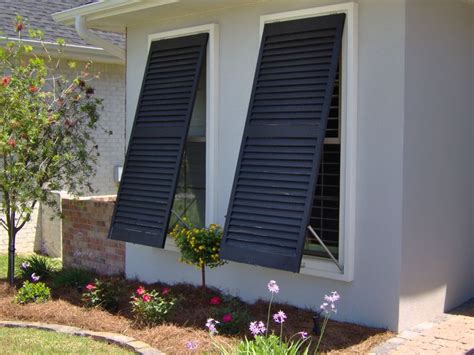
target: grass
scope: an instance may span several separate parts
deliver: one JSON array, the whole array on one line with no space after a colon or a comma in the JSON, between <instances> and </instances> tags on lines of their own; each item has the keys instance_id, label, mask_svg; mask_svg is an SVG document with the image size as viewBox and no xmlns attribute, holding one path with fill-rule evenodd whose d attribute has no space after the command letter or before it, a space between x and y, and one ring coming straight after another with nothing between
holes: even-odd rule
<instances>
[{"instance_id":1,"label":"grass","mask_svg":"<svg viewBox=\"0 0 474 355\"><path fill-rule=\"evenodd\" d=\"M11 354L105 354L133 354L133 352L105 342L96 341L86 337L82 337L42 330L17 328L0 328L0 345L2 353Z\"/></svg>"},{"instance_id":2,"label":"grass","mask_svg":"<svg viewBox=\"0 0 474 355\"><path fill-rule=\"evenodd\" d=\"M1 255L0 256L0 281L1 279L5 279L7 278L8 264L8 256L7 254L3 254ZM16 256L15 261L15 275L18 275L19 273L20 268L19 268L22 261L22 256Z\"/></svg>"}]
</instances>

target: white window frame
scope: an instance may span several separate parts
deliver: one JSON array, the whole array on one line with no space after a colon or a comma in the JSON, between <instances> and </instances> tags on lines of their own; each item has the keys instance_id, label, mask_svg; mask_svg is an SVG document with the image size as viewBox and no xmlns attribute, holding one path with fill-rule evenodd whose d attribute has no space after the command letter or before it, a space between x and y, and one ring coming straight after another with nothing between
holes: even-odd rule
<instances>
[{"instance_id":1,"label":"white window frame","mask_svg":"<svg viewBox=\"0 0 474 355\"><path fill-rule=\"evenodd\" d=\"M357 140L357 87L358 15L358 5L355 1L334 5L317 7L293 11L271 14L260 16L260 38L262 37L265 24L271 23L341 13L346 13L346 19L342 40L341 71L341 106L340 110L341 120L341 173L340 196L339 243L339 262L343 267L342 273L335 263L329 259L304 255L301 264L300 273L320 277L350 282L354 277L355 231L356 154Z\"/></svg>"},{"instance_id":2,"label":"white window frame","mask_svg":"<svg viewBox=\"0 0 474 355\"><path fill-rule=\"evenodd\" d=\"M187 36L202 33L209 33L209 38L207 47L206 66L206 200L205 223L208 225L215 222L216 218L217 198L217 191L215 191L217 171L217 160L218 118L218 84L219 80L218 76L219 70L218 66L219 62L218 58L219 52L219 29L217 24L212 23L203 25L150 34L148 36L148 51L153 41ZM165 246L165 250L179 252L174 240L167 236Z\"/></svg>"}]
</instances>

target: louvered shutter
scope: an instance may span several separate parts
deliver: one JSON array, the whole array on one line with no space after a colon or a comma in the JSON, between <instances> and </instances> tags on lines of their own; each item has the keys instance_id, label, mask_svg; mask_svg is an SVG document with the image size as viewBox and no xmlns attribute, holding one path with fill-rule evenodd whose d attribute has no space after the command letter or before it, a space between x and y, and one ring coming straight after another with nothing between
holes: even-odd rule
<instances>
[{"instance_id":1,"label":"louvered shutter","mask_svg":"<svg viewBox=\"0 0 474 355\"><path fill-rule=\"evenodd\" d=\"M113 218L109 235L111 239L119 240L156 247L164 247L167 230L182 157L194 104L199 77L205 57L208 34L199 34L191 36L169 39L152 42L148 58L125 163Z\"/></svg>"},{"instance_id":2,"label":"louvered shutter","mask_svg":"<svg viewBox=\"0 0 474 355\"><path fill-rule=\"evenodd\" d=\"M305 232L309 222L334 85L341 48L345 14L326 16L268 24L264 28L247 118L232 190L221 249L221 258L229 260L296 272L299 271L304 244Z\"/></svg>"}]
</instances>

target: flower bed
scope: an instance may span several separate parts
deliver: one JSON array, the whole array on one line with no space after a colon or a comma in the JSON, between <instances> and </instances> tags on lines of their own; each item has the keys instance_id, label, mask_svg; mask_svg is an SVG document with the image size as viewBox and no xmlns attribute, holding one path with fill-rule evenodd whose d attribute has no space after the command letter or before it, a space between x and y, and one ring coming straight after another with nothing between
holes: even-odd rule
<instances>
[{"instance_id":1,"label":"flower bed","mask_svg":"<svg viewBox=\"0 0 474 355\"><path fill-rule=\"evenodd\" d=\"M52 300L42 304L35 303L22 305L12 303L16 290L10 288L4 283L0 283L0 318L48 322L76 326L99 331L108 331L121 333L144 341L167 353L199 352L216 350L214 343L226 346L235 346L244 338L253 339L252 330L248 327L251 322L258 327L259 323L267 320L269 302L261 300L253 304L247 304L236 298L223 294L218 289L204 289L187 284L168 285L159 283L148 285L116 278L102 278L96 281L92 278L89 283L82 286L66 286L52 289ZM330 320L320 347L323 352L366 352L391 336L390 332ZM271 320L263 325L269 326L269 335L273 332L278 336L281 330L283 339L288 338L296 334L312 334L314 310L309 310L278 303L278 296L274 297L272 308L283 313L274 312L276 319L284 323ZM116 302L109 312L101 307L89 306L84 298L89 293L96 290L97 282L102 285L116 285L120 292L114 292ZM152 312L153 317L140 322L134 305L140 296L142 305L160 297L177 303L172 308L168 309L162 319ZM220 334L210 337L208 331L204 326L210 317L219 322L217 329ZM50 285L54 285L54 280L44 280ZM158 319L156 323L147 321L151 319ZM313 347L318 342L313 340ZM262 291L262 297L266 296Z\"/></svg>"}]
</instances>

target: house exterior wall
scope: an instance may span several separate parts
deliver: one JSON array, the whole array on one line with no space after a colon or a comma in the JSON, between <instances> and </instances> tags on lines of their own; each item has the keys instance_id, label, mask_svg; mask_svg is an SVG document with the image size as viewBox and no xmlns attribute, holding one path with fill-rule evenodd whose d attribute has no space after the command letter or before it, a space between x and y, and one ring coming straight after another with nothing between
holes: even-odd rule
<instances>
[{"instance_id":1,"label":"house exterior wall","mask_svg":"<svg viewBox=\"0 0 474 355\"><path fill-rule=\"evenodd\" d=\"M358 125L357 134L358 148L357 152L355 258L354 281L346 282L232 263L209 272L207 282L250 301L266 296L266 283L271 279L277 280L281 288L278 300L318 309L324 293L336 290L342 295L337 319L396 329L398 324L402 221L403 136L405 61L405 0L360 0L359 5ZM218 23L220 35L219 63L217 168L216 172L217 214L216 222L223 225L226 212L248 106L259 44L259 19L261 15L340 3L344 1L303 0L289 1L277 0L213 12L140 24L127 28L127 138L130 133L147 55L147 38L148 34L213 23ZM160 280L167 282L199 282L199 271L179 262L179 253L126 243L126 275L150 282Z\"/></svg>"},{"instance_id":2,"label":"house exterior wall","mask_svg":"<svg viewBox=\"0 0 474 355\"><path fill-rule=\"evenodd\" d=\"M100 127L95 133L100 155L97 162L97 174L92 179L94 189L97 190L92 194L113 194L117 192L118 184L114 182L114 166L123 165L125 143L125 66L116 64L94 63L90 72L100 74L99 79L94 80L93 85L96 90L96 95L104 99L103 104L104 108L100 118ZM59 250L55 245L60 238L54 221L48 220L51 214L48 208L38 206L35 210L31 220L19 233L16 244L18 253L30 253L36 250L40 250L42 245L49 245L54 256L58 256ZM0 227L0 253L7 253L8 239L7 232ZM64 64L63 71L72 77L75 73ZM77 71L86 63L77 61ZM42 220L46 227L42 231L41 224ZM84 195L92 195L90 191L85 191ZM112 135L107 134L106 131L113 131ZM45 212L44 218L40 212Z\"/></svg>"},{"instance_id":3,"label":"house exterior wall","mask_svg":"<svg viewBox=\"0 0 474 355\"><path fill-rule=\"evenodd\" d=\"M473 19L470 4L448 0L411 0L407 2L406 17L404 154L403 165L403 229L400 302L400 327L405 328L450 309L473 296L472 287L473 278L472 217L472 190L473 186L472 163L472 75L473 61L471 24Z\"/></svg>"}]
</instances>

